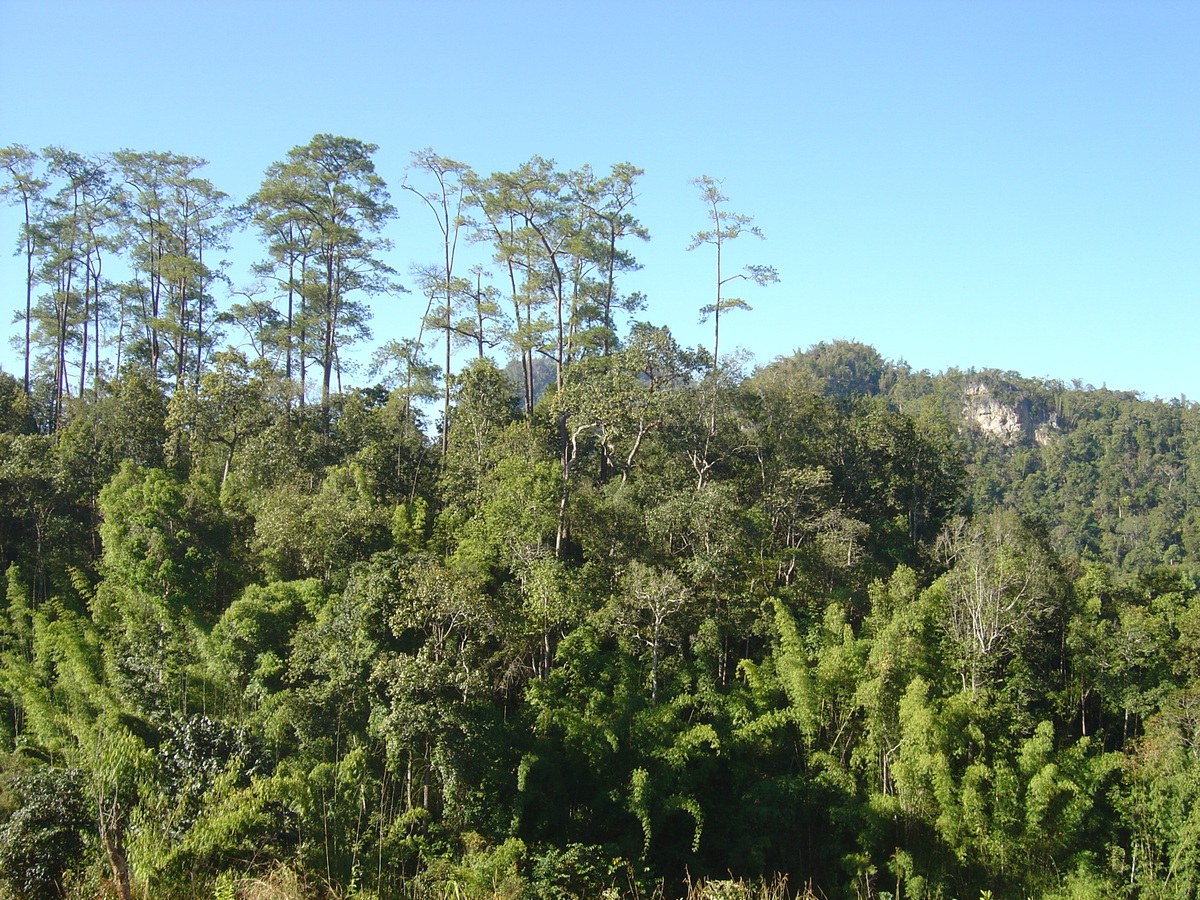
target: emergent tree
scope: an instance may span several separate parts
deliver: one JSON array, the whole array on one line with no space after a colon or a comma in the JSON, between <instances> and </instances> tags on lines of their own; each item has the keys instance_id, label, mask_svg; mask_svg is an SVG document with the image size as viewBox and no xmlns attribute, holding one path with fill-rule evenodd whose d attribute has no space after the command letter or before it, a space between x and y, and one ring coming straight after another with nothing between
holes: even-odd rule
<instances>
[{"instance_id":1,"label":"emergent tree","mask_svg":"<svg viewBox=\"0 0 1200 900\"><path fill-rule=\"evenodd\" d=\"M754 225L752 217L728 211L724 206L729 199L722 191L722 182L705 174L691 181L700 191L700 198L707 208L707 214L711 227L694 234L688 249L693 250L705 244L712 245L716 253L715 301L701 308L701 321L705 321L711 315L714 323L713 372L719 367L719 351L720 317L723 312L734 309L752 309L744 300L723 296L724 284L743 278L761 286L779 281L775 267L760 265L746 265L740 273L725 275L723 269L723 254L724 244L746 233L760 238L764 237L759 227Z\"/></svg>"},{"instance_id":2,"label":"emergent tree","mask_svg":"<svg viewBox=\"0 0 1200 900\"><path fill-rule=\"evenodd\" d=\"M328 410L334 369L340 373L340 352L345 345L369 334L367 307L353 299L354 292L379 293L392 287L387 276L393 272L377 255L391 245L377 233L394 213L384 181L376 172L371 158L378 146L354 139L319 133L308 144L291 149L285 159L270 166L259 190L248 202L255 222L261 230L274 259L286 261L287 290L299 294L302 302L300 352L320 366L322 408Z\"/></svg>"}]
</instances>

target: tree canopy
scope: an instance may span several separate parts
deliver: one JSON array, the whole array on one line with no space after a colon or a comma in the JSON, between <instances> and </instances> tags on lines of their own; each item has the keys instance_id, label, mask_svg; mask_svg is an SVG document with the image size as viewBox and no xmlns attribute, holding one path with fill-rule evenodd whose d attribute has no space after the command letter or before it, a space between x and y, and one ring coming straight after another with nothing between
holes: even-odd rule
<instances>
[{"instance_id":1,"label":"tree canopy","mask_svg":"<svg viewBox=\"0 0 1200 900\"><path fill-rule=\"evenodd\" d=\"M16 246L28 266L14 333L29 373L0 377L0 882L12 897L536 897L642 896L889 898L1193 898L1200 883L1198 827L1200 652L1200 407L991 370L921 372L854 341L821 342L748 371L719 349L719 315L749 306L728 296L730 240L754 232L750 217L729 213L717 179L697 179L706 209L694 241L717 252L713 347L685 348L621 282L646 231L636 216L638 168L561 170L543 157L486 177L431 150L417 152L402 194L438 228L442 258L418 265L412 335L383 342L370 386L341 383L344 348L368 334L369 298L396 295L394 256L381 231L395 210L369 143L321 134L268 168L259 191L238 205L202 177L203 160L169 154L4 150L5 196L25 211ZM212 255L236 226L260 235L265 255L243 291ZM463 272L458 241L481 247L490 263ZM745 277L767 287L775 271L751 265Z\"/></svg>"}]
</instances>

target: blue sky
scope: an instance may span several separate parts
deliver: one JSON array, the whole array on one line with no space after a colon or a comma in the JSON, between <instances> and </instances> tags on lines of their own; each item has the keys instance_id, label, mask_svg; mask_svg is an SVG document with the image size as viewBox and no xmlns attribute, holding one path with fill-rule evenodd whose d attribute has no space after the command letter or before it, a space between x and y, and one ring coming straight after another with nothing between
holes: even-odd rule
<instances>
[{"instance_id":1,"label":"blue sky","mask_svg":"<svg viewBox=\"0 0 1200 900\"><path fill-rule=\"evenodd\" d=\"M628 161L644 169L637 212L653 239L632 248L644 266L623 285L649 295L647 317L689 344L712 342L696 311L711 298L712 265L703 249L687 253L689 236L706 225L691 179L704 173L723 180L731 210L753 216L767 239L742 238L730 250L730 262L774 265L781 283L740 292L755 309L723 321L722 349L743 346L761 363L835 337L861 340L920 369L991 367L1168 397L1200 394L1200 43L1200 2L1010 0L786 2L350 2L185 0L0 0L0 144L59 145L87 154L122 149L170 151L209 159L204 175L239 201L256 188L266 167L319 132L331 132L379 144L376 163L401 214L389 230L396 269L437 259L439 234L417 200L399 189L411 152L427 146L485 172L514 168L536 153L568 168ZM0 315L23 305L22 264L6 252L16 241L16 209L0 211ZM412 295L375 302L375 342L415 335L422 303ZM230 253L230 276L244 286L259 250L247 237ZM15 371L16 358L4 348L0 365Z\"/></svg>"}]
</instances>

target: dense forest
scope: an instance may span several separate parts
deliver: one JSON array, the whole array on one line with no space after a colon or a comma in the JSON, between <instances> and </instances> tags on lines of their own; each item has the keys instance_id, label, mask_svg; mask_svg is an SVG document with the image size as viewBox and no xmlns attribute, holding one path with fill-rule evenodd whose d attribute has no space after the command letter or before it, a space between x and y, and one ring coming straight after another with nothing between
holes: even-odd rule
<instances>
[{"instance_id":1,"label":"dense forest","mask_svg":"<svg viewBox=\"0 0 1200 900\"><path fill-rule=\"evenodd\" d=\"M806 897L892 900L1007 898L1196 898L1200 889L1200 478L1200 407L993 370L921 372L854 341L823 342L755 368L719 349L722 315L752 313L731 287L774 290L772 267L731 265L757 232L710 177L697 178L696 264L715 265L712 295L695 305L713 323L712 347L684 348L620 279L637 266L636 167L562 172L543 158L487 177L430 151L416 153L402 189L439 230L443 258L412 271L426 310L409 337L382 342L363 388L342 385L348 348L368 337L370 302L399 290L381 226L396 213L367 143L321 134L268 168L259 191L238 205L200 176L204 161L165 153L0 150L4 196L24 212L15 244L25 272L13 341L24 369L0 375L0 893L16 898L493 898ZM261 237L262 258L243 290L216 260L235 229ZM464 271L457 252L471 244L491 261Z\"/></svg>"}]
</instances>

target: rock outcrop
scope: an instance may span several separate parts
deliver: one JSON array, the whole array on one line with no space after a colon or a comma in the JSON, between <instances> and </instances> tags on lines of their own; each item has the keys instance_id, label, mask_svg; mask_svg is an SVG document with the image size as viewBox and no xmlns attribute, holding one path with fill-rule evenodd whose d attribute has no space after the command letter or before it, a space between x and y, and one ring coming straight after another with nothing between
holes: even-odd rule
<instances>
[{"instance_id":1,"label":"rock outcrop","mask_svg":"<svg viewBox=\"0 0 1200 900\"><path fill-rule=\"evenodd\" d=\"M985 434L1007 445L1015 445L1030 438L1041 446L1049 442L1058 425L1054 416L1036 416L1028 397L1020 396L1013 402L1007 402L998 398L992 388L981 382L973 382L964 387L964 402L963 415L966 421L975 425Z\"/></svg>"}]
</instances>

